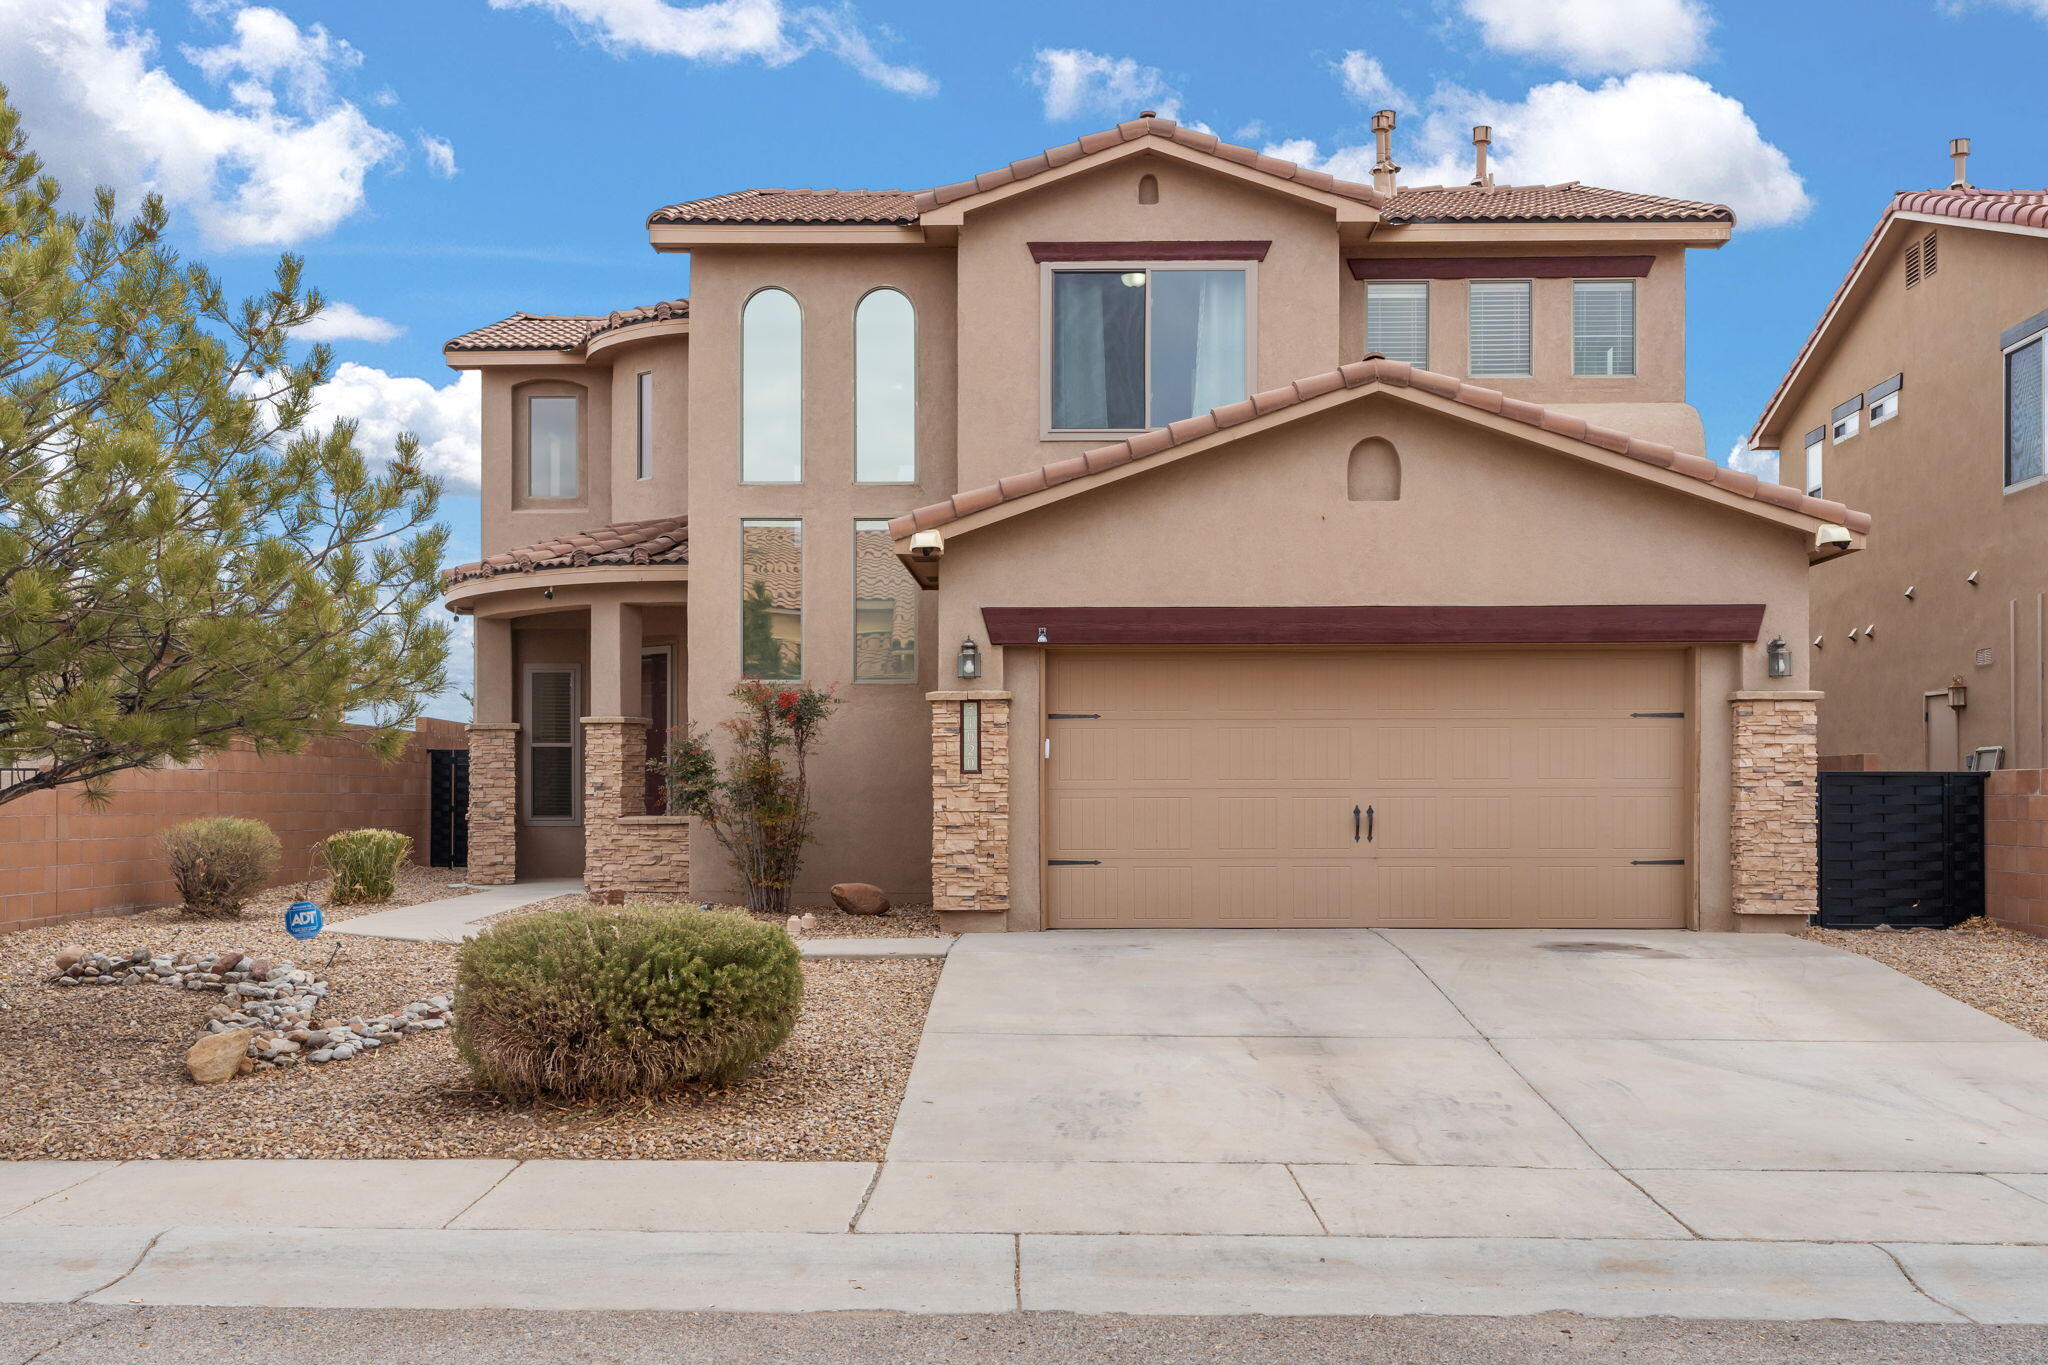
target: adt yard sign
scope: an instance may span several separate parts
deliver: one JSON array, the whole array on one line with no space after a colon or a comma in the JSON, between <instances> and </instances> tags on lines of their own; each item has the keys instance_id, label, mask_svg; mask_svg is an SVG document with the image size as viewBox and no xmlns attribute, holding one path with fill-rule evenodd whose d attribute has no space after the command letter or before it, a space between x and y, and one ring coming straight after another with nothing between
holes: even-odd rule
<instances>
[{"instance_id":1,"label":"adt yard sign","mask_svg":"<svg viewBox=\"0 0 2048 1365\"><path fill-rule=\"evenodd\" d=\"M291 904L286 910L285 927L295 939L310 940L320 933L324 924L323 914L318 906L310 902L302 901Z\"/></svg>"}]
</instances>

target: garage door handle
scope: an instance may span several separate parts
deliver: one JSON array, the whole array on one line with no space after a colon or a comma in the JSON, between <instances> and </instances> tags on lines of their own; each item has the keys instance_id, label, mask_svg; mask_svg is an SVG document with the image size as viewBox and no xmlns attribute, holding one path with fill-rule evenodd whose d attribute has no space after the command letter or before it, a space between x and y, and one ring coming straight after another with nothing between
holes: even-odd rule
<instances>
[{"instance_id":1,"label":"garage door handle","mask_svg":"<svg viewBox=\"0 0 2048 1365\"><path fill-rule=\"evenodd\" d=\"M1369 806L1362 811L1355 804L1353 809L1354 829L1354 843L1359 842L1361 829L1361 815L1363 820L1363 834L1365 842L1371 842L1373 838L1374 814L1373 808Z\"/></svg>"},{"instance_id":2,"label":"garage door handle","mask_svg":"<svg viewBox=\"0 0 2048 1365\"><path fill-rule=\"evenodd\" d=\"M1101 865L1099 860L1057 859L1047 859L1047 866L1097 866Z\"/></svg>"}]
</instances>

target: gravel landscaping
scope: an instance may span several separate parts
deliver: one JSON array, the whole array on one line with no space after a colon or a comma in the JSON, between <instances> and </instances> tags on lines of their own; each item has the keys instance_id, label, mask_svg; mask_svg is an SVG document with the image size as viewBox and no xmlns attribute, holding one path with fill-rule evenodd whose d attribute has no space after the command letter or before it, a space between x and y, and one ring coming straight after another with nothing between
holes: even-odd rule
<instances>
[{"instance_id":1,"label":"gravel landscaping","mask_svg":"<svg viewBox=\"0 0 2048 1365\"><path fill-rule=\"evenodd\" d=\"M241 920L195 920L165 909L0 935L0 1093L0 1158L509 1157L880 1160L904 1089L939 966L938 962L807 962L804 1014L791 1040L742 1083L726 1091L695 1089L656 1101L516 1109L475 1088L445 1032L426 1033L339 1066L264 1071L219 1085L193 1085L182 1062L221 996L152 986L60 989L46 985L56 953L67 942L109 954L243 951L289 959L328 981L334 1016L376 1015L452 990L456 952L451 946L354 937L298 942L282 931L281 907L304 896L304 886L268 892ZM430 899L459 873L415 870L399 888L414 899L330 912L332 919Z\"/></svg>"},{"instance_id":2,"label":"gravel landscaping","mask_svg":"<svg viewBox=\"0 0 2048 1365\"><path fill-rule=\"evenodd\" d=\"M1810 928L1801 932L1804 937L1868 957L2038 1037L2048 1039L2048 940L1977 918L1949 930L1834 930Z\"/></svg>"},{"instance_id":3,"label":"gravel landscaping","mask_svg":"<svg viewBox=\"0 0 2048 1365\"><path fill-rule=\"evenodd\" d=\"M950 937L940 927L937 912L927 906L896 907L887 914L876 916L850 915L828 906L797 911L815 916L817 926L803 934L807 938L904 937ZM482 923L491 924L540 911L582 907L592 904L587 896L576 894L528 904L486 918ZM753 918L779 925L785 925L788 917L762 913ZM705 908L743 914L750 913L740 906L713 905Z\"/></svg>"}]
</instances>

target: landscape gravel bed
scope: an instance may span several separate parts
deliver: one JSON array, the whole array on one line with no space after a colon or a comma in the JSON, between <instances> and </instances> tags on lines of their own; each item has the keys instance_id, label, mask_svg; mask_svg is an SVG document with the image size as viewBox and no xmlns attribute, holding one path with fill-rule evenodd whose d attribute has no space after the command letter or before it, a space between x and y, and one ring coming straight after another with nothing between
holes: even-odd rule
<instances>
[{"instance_id":1,"label":"landscape gravel bed","mask_svg":"<svg viewBox=\"0 0 2048 1365\"><path fill-rule=\"evenodd\" d=\"M107 953L241 951L288 958L326 979L334 1015L378 1014L452 990L457 950L445 945L365 938L292 940L276 910L226 921L193 920L160 910L0 935L0 1148L0 1160L273 1157L507 1157L880 1160L904 1089L940 964L920 961L807 962L805 1011L791 1040L743 1082L723 1092L699 1088L652 1102L517 1109L474 1087L446 1032L425 1033L347 1064L259 1072L221 1085L194 1085L182 1062L220 996L155 987L60 990L47 984L55 955L66 942Z\"/></svg>"},{"instance_id":2,"label":"landscape gravel bed","mask_svg":"<svg viewBox=\"0 0 2048 1365\"><path fill-rule=\"evenodd\" d=\"M2048 1039L2048 940L1976 917L1953 929L1871 930L1833 930L1812 928L1802 931L1802 936L1871 958L2038 1037Z\"/></svg>"},{"instance_id":3,"label":"landscape gravel bed","mask_svg":"<svg viewBox=\"0 0 2048 1365\"><path fill-rule=\"evenodd\" d=\"M816 925L804 934L809 938L876 937L950 937L940 927L937 913L929 906L896 907L888 914L876 916L851 915L827 906L798 910L798 914L809 913L815 917ZM580 907L591 903L587 896L577 894L524 905L486 918L480 923L491 924L540 911ZM785 925L789 916L760 913L753 918L779 925ZM752 913L739 906L709 905L704 908L743 914Z\"/></svg>"}]
</instances>

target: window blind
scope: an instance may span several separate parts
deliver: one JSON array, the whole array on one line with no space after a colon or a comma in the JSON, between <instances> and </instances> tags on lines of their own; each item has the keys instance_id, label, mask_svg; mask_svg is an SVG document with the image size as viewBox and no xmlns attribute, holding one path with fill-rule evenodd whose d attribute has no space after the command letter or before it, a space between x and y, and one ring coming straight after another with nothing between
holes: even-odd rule
<instances>
[{"instance_id":1,"label":"window blind","mask_svg":"<svg viewBox=\"0 0 2048 1365\"><path fill-rule=\"evenodd\" d=\"M1573 305L1574 374L1579 376L1630 375L1635 372L1635 302L1633 281L1574 281Z\"/></svg>"},{"instance_id":2,"label":"window blind","mask_svg":"<svg viewBox=\"0 0 2048 1365\"><path fill-rule=\"evenodd\" d=\"M530 818L564 820L575 817L574 712L574 674L566 669L537 669L528 674L528 812Z\"/></svg>"},{"instance_id":3,"label":"window blind","mask_svg":"<svg viewBox=\"0 0 2048 1365\"><path fill-rule=\"evenodd\" d=\"M2044 444L2048 444L2048 412L2044 412L2044 351L2048 351L2048 342L2038 338L2006 354L2007 431L2005 483L2010 486L2044 475Z\"/></svg>"},{"instance_id":4,"label":"window blind","mask_svg":"<svg viewBox=\"0 0 2048 1365\"><path fill-rule=\"evenodd\" d=\"M1382 354L1389 359L1427 368L1429 358L1428 281L1368 282L1366 299L1367 315L1367 349Z\"/></svg>"},{"instance_id":5,"label":"window blind","mask_svg":"<svg viewBox=\"0 0 2048 1365\"><path fill-rule=\"evenodd\" d=\"M1476 376L1521 376L1530 374L1531 351L1530 330L1530 284L1527 280L1509 281L1475 280L1469 282L1468 331L1469 373Z\"/></svg>"}]
</instances>

